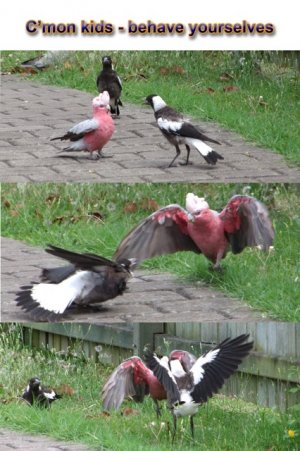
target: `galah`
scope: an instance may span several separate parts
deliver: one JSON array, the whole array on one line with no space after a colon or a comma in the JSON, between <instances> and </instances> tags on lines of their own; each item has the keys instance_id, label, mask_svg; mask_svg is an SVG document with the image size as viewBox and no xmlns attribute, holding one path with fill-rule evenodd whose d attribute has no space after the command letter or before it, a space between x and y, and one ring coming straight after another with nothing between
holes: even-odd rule
<instances>
[{"instance_id":1,"label":"galah","mask_svg":"<svg viewBox=\"0 0 300 451\"><path fill-rule=\"evenodd\" d=\"M106 258L93 254L80 254L53 246L49 246L45 251L50 254L68 261L70 265L47 269L43 269L41 275L42 282L35 284L21 287L21 290L17 293L16 302L22 309L29 313L32 318L37 321L55 321L59 320L67 309L73 304L81 306L85 306L104 302L123 294L126 288L127 282L131 275L130 268L134 260L125 259L121 259L117 261L112 261Z\"/></svg>"},{"instance_id":2,"label":"galah","mask_svg":"<svg viewBox=\"0 0 300 451\"><path fill-rule=\"evenodd\" d=\"M126 235L119 245L115 253L114 259L134 257L137 263L155 256L174 253L180 251L191 251L202 254L213 263L213 269L220 270L220 263L230 249L235 254L242 252L247 246L254 247L267 252L272 246L274 237L274 230L266 207L259 201L253 197L241 195L234 195L220 213L210 209L204 198L200 198L192 193L188 193L186 197L186 209L177 204L171 204L156 211L143 220Z\"/></svg>"},{"instance_id":3,"label":"galah","mask_svg":"<svg viewBox=\"0 0 300 451\"><path fill-rule=\"evenodd\" d=\"M131 397L137 402L142 402L145 394L149 394L155 403L157 416L161 415L158 401L166 399L166 391L153 373L144 363L139 356L134 356L122 362L113 372L108 379L103 388L101 393L104 410L109 411L113 409L118 410L125 399ZM197 359L189 352L182 350L175 350L170 353L169 358L171 360L176 359L182 362L183 367L189 370Z\"/></svg>"},{"instance_id":4,"label":"galah","mask_svg":"<svg viewBox=\"0 0 300 451\"><path fill-rule=\"evenodd\" d=\"M110 98L108 92L105 91L94 98L92 102L93 108L93 118L85 120L72 127L66 134L51 139L51 141L56 140L68 140L72 143L67 147L62 150L67 151L82 151L89 152L91 157L92 157L93 152L97 151L96 158L105 157L101 152L103 148L111 138L115 129L114 123L109 111L109 106Z\"/></svg>"},{"instance_id":5,"label":"galah","mask_svg":"<svg viewBox=\"0 0 300 451\"><path fill-rule=\"evenodd\" d=\"M112 114L120 115L119 106L123 106L120 97L121 97L122 87L122 83L120 78L117 73L113 70L112 65L112 61L110 56L104 56L102 59L102 63L103 67L97 78L96 82L97 86L99 92L108 91L110 98L110 109Z\"/></svg>"},{"instance_id":6,"label":"galah","mask_svg":"<svg viewBox=\"0 0 300 451\"><path fill-rule=\"evenodd\" d=\"M62 396L56 393L54 389L42 386L39 377L34 377L29 380L27 387L24 390L21 398L26 401L29 405L47 408L51 406L49 405L56 400L61 398Z\"/></svg>"},{"instance_id":7,"label":"galah","mask_svg":"<svg viewBox=\"0 0 300 451\"><path fill-rule=\"evenodd\" d=\"M168 167L171 167L179 156L181 152L179 145L183 144L185 145L187 152L186 162L183 164L188 165L190 153L190 148L193 147L199 152L208 164L215 165L218 160L223 160L223 157L204 142L209 142L220 145L220 143L204 134L187 120L183 115L167 105L159 95L150 95L146 97L146 103L150 105L153 109L155 118L158 126L161 132L170 143L175 146L176 154Z\"/></svg>"},{"instance_id":8,"label":"galah","mask_svg":"<svg viewBox=\"0 0 300 451\"><path fill-rule=\"evenodd\" d=\"M176 431L177 417L190 416L191 433L194 438L194 426L193 417L198 411L199 407L215 394L224 384L226 379L230 377L237 369L242 360L248 355L253 346L253 342L248 341L249 335L243 334L233 339L227 338L218 345L197 359L189 370L183 366L180 360L172 359L166 356L159 359L154 353L149 352L145 355L146 363L163 387L167 395L169 407L173 416L174 424L173 441L175 436Z\"/></svg>"}]
</instances>

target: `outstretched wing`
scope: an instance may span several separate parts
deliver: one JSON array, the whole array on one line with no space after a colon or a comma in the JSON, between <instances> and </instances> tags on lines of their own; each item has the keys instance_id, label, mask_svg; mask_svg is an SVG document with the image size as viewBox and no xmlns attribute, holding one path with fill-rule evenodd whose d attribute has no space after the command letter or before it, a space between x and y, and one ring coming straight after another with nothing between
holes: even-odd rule
<instances>
[{"instance_id":1,"label":"outstretched wing","mask_svg":"<svg viewBox=\"0 0 300 451\"><path fill-rule=\"evenodd\" d=\"M45 251L50 254L68 261L72 264L77 268L84 269L88 270L98 266L107 266L115 268L121 271L124 270L123 266L118 264L118 263L101 256L95 254L89 253L78 253L60 248L49 244Z\"/></svg>"},{"instance_id":2,"label":"outstretched wing","mask_svg":"<svg viewBox=\"0 0 300 451\"><path fill-rule=\"evenodd\" d=\"M141 222L128 233L119 245L114 255L114 259L125 258L135 258L138 263L146 259L165 254L174 253L180 251L192 251L200 254L200 251L194 242L190 237L187 230L188 218L188 212L177 204L172 204L156 211Z\"/></svg>"},{"instance_id":3,"label":"outstretched wing","mask_svg":"<svg viewBox=\"0 0 300 451\"><path fill-rule=\"evenodd\" d=\"M195 387L191 394L193 400L197 403L204 403L215 393L222 387L226 379L232 375L237 370L238 366L249 353L253 346L253 342L248 342L249 335L243 334L233 339L228 338L198 359L191 369L194 380Z\"/></svg>"},{"instance_id":4,"label":"outstretched wing","mask_svg":"<svg viewBox=\"0 0 300 451\"><path fill-rule=\"evenodd\" d=\"M176 380L169 367L169 358L165 356L160 359L153 352L147 351L145 354L145 360L147 365L152 371L167 393L167 398L172 406L175 402L180 400L180 392L178 388Z\"/></svg>"},{"instance_id":5,"label":"outstretched wing","mask_svg":"<svg viewBox=\"0 0 300 451\"><path fill-rule=\"evenodd\" d=\"M253 197L236 195L232 197L219 216L224 221L224 230L229 239L233 253L240 253L246 246L256 246L266 251L272 246L274 238L274 231L267 208L263 204Z\"/></svg>"},{"instance_id":6,"label":"outstretched wing","mask_svg":"<svg viewBox=\"0 0 300 451\"><path fill-rule=\"evenodd\" d=\"M137 401L142 402L144 397L146 383L139 378L139 384L135 384L134 372L138 370L139 365L145 366L141 360L138 356L134 356L122 362L113 372L103 387L101 395L103 403L104 410L119 409L124 400L129 397L133 397ZM145 367L146 372L150 370Z\"/></svg>"}]
</instances>

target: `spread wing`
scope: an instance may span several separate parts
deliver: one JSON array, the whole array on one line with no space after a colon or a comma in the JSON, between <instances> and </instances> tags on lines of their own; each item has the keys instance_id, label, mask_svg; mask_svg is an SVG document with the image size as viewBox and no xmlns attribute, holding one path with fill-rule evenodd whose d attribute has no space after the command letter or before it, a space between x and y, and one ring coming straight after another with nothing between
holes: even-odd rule
<instances>
[{"instance_id":1,"label":"spread wing","mask_svg":"<svg viewBox=\"0 0 300 451\"><path fill-rule=\"evenodd\" d=\"M253 342L248 342L249 335L243 334L233 339L227 338L217 346L199 358L193 366L191 372L193 375L195 386L191 394L194 401L198 403L202 403L206 401L223 386L224 382L228 378L237 370L238 366L249 353L253 346Z\"/></svg>"},{"instance_id":2,"label":"spread wing","mask_svg":"<svg viewBox=\"0 0 300 451\"><path fill-rule=\"evenodd\" d=\"M226 206L220 214L220 218L223 220L225 233L227 233L233 253L240 253L246 246L257 246L266 251L272 246L274 238L274 231L267 208L263 204L253 197L247 196L241 196L237 195L232 197Z\"/></svg>"},{"instance_id":3,"label":"spread wing","mask_svg":"<svg viewBox=\"0 0 300 451\"><path fill-rule=\"evenodd\" d=\"M147 366L151 369L153 373L164 388L167 394L168 399L171 404L173 404L180 399L180 392L176 380L169 367L168 361L169 361L168 357L164 357L160 359L157 356L157 355L149 351L145 353L145 359Z\"/></svg>"},{"instance_id":4,"label":"spread wing","mask_svg":"<svg viewBox=\"0 0 300 451\"><path fill-rule=\"evenodd\" d=\"M94 254L90 253L86 253L82 254L60 248L49 244L45 251L50 254L68 261L77 268L84 269L88 270L98 266L107 266L115 268L121 271L123 270L123 267L117 263L104 257Z\"/></svg>"},{"instance_id":5,"label":"spread wing","mask_svg":"<svg viewBox=\"0 0 300 451\"><path fill-rule=\"evenodd\" d=\"M153 213L141 222L128 233L119 245L115 253L114 257L117 261L120 258L136 258L138 263L146 259L165 254L174 253L180 251L192 251L200 254L200 251L189 235L187 227L188 221L188 212L177 204L173 204L162 208Z\"/></svg>"},{"instance_id":6,"label":"spread wing","mask_svg":"<svg viewBox=\"0 0 300 451\"><path fill-rule=\"evenodd\" d=\"M137 385L134 381L134 373L139 365L145 366L139 357L134 356L122 362L113 372L103 387L101 395L103 403L104 410L119 409L124 400L129 397L134 397L137 401L142 402L143 400L145 389L145 383L139 379L140 383Z\"/></svg>"}]
</instances>

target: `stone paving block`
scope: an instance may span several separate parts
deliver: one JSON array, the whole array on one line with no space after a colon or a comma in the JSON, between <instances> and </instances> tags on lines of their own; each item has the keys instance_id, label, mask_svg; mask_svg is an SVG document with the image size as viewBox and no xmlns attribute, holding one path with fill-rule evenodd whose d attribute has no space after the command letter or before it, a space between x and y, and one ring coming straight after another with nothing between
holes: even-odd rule
<instances>
[{"instance_id":1,"label":"stone paving block","mask_svg":"<svg viewBox=\"0 0 300 451\"><path fill-rule=\"evenodd\" d=\"M142 106L126 104L121 110L121 117L115 120L116 132L105 150L108 154L116 155L116 161L122 161L121 154L125 156L120 174L115 173L115 160L106 161L105 169L106 177L101 171L99 181L96 176L91 178L89 171L94 171L93 162L87 160L83 162L87 170L80 173L72 170L78 166L76 153L67 164L62 164L58 151L65 145L61 142L53 144L52 162L43 158L43 154L38 152L45 147L49 153L50 139L66 131L78 121L91 117L91 101L93 94L70 89L44 85L13 75L2 75L2 90L0 160L14 169L0 172L1 181L17 182L24 179L35 182L57 181L72 182L104 181L109 182L134 182L138 181L165 182L185 181L198 182L218 181L222 182L237 181L296 182L300 180L300 168L289 168L281 156L271 151L256 147L250 143L245 141L235 133L225 130L217 124L192 120L199 128L222 143L217 149L225 158L212 173L209 167L194 149L191 153L191 160L194 164L189 167L174 168L171 172L166 168L175 154L174 148L169 145L156 126L152 110ZM7 153L7 149L15 148L18 152ZM185 158L185 151L183 147L182 157ZM40 164L36 166L36 159L40 160ZM24 157L19 158L23 149ZM28 152L29 147L34 153ZM153 164L153 171L149 170ZM42 172L43 165L46 170Z\"/></svg>"},{"instance_id":2,"label":"stone paving block","mask_svg":"<svg viewBox=\"0 0 300 451\"><path fill-rule=\"evenodd\" d=\"M6 429L0 429L0 447L1 451L21 450L36 451L92 451L96 449L83 444L63 441L60 441L53 438L42 435L34 435L17 431ZM100 450L102 449L98 448Z\"/></svg>"}]
</instances>

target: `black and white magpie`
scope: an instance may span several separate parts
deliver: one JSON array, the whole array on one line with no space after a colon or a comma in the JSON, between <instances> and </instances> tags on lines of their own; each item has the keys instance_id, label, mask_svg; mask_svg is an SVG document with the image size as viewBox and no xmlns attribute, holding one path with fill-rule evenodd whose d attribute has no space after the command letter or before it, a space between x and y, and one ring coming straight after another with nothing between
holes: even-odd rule
<instances>
[{"instance_id":1,"label":"black and white magpie","mask_svg":"<svg viewBox=\"0 0 300 451\"><path fill-rule=\"evenodd\" d=\"M167 105L159 95L150 95L146 97L146 103L152 106L157 124L160 130L170 143L174 145L176 150L176 154L174 158L171 162L168 167L171 167L180 154L181 152L179 145L185 144L187 152L186 162L183 164L187 165L189 161L190 151L190 147L195 147L197 151L201 154L208 164L215 165L218 160L223 160L223 157L204 142L205 141L220 145L220 142L217 141L208 137L201 132L179 113Z\"/></svg>"},{"instance_id":2,"label":"black and white magpie","mask_svg":"<svg viewBox=\"0 0 300 451\"><path fill-rule=\"evenodd\" d=\"M200 406L216 393L223 385L226 379L228 378L237 370L238 366L249 353L253 346L253 342L248 341L249 335L243 334L233 339L227 338L218 345L197 359L190 369L186 368L179 359L166 357L159 358L153 353L149 352L145 354L145 360L147 365L153 372L166 391L168 401L174 420L174 427L173 440L176 432L176 427L177 417L189 416L192 436L194 437L194 428L193 417L197 413Z\"/></svg>"},{"instance_id":3,"label":"black and white magpie","mask_svg":"<svg viewBox=\"0 0 300 451\"><path fill-rule=\"evenodd\" d=\"M62 249L54 246L49 246L46 250L47 253L66 260L70 262L70 265L48 269L43 269L41 275L42 283L35 284L21 287L21 291L17 292L16 302L22 309L30 313L33 319L40 321L52 321L59 320L62 315L72 303L85 306L95 303L101 303L122 294L126 288L127 281L131 276L130 268L135 260L121 259L116 262L94 254L81 254Z\"/></svg>"},{"instance_id":4,"label":"black and white magpie","mask_svg":"<svg viewBox=\"0 0 300 451\"><path fill-rule=\"evenodd\" d=\"M29 405L37 405L38 407L42 407L46 408L50 407L50 404L56 400L62 398L62 396L56 393L53 389L42 386L39 377L32 377L29 381L27 386L23 392L22 397Z\"/></svg>"},{"instance_id":5,"label":"black and white magpie","mask_svg":"<svg viewBox=\"0 0 300 451\"><path fill-rule=\"evenodd\" d=\"M102 61L103 68L98 76L96 82L99 93L101 93L104 91L108 91L110 98L110 105L112 114L120 115L119 105L123 106L120 98L122 90L122 84L121 80L116 71L113 70L112 65L112 61L110 56L103 56Z\"/></svg>"}]
</instances>

